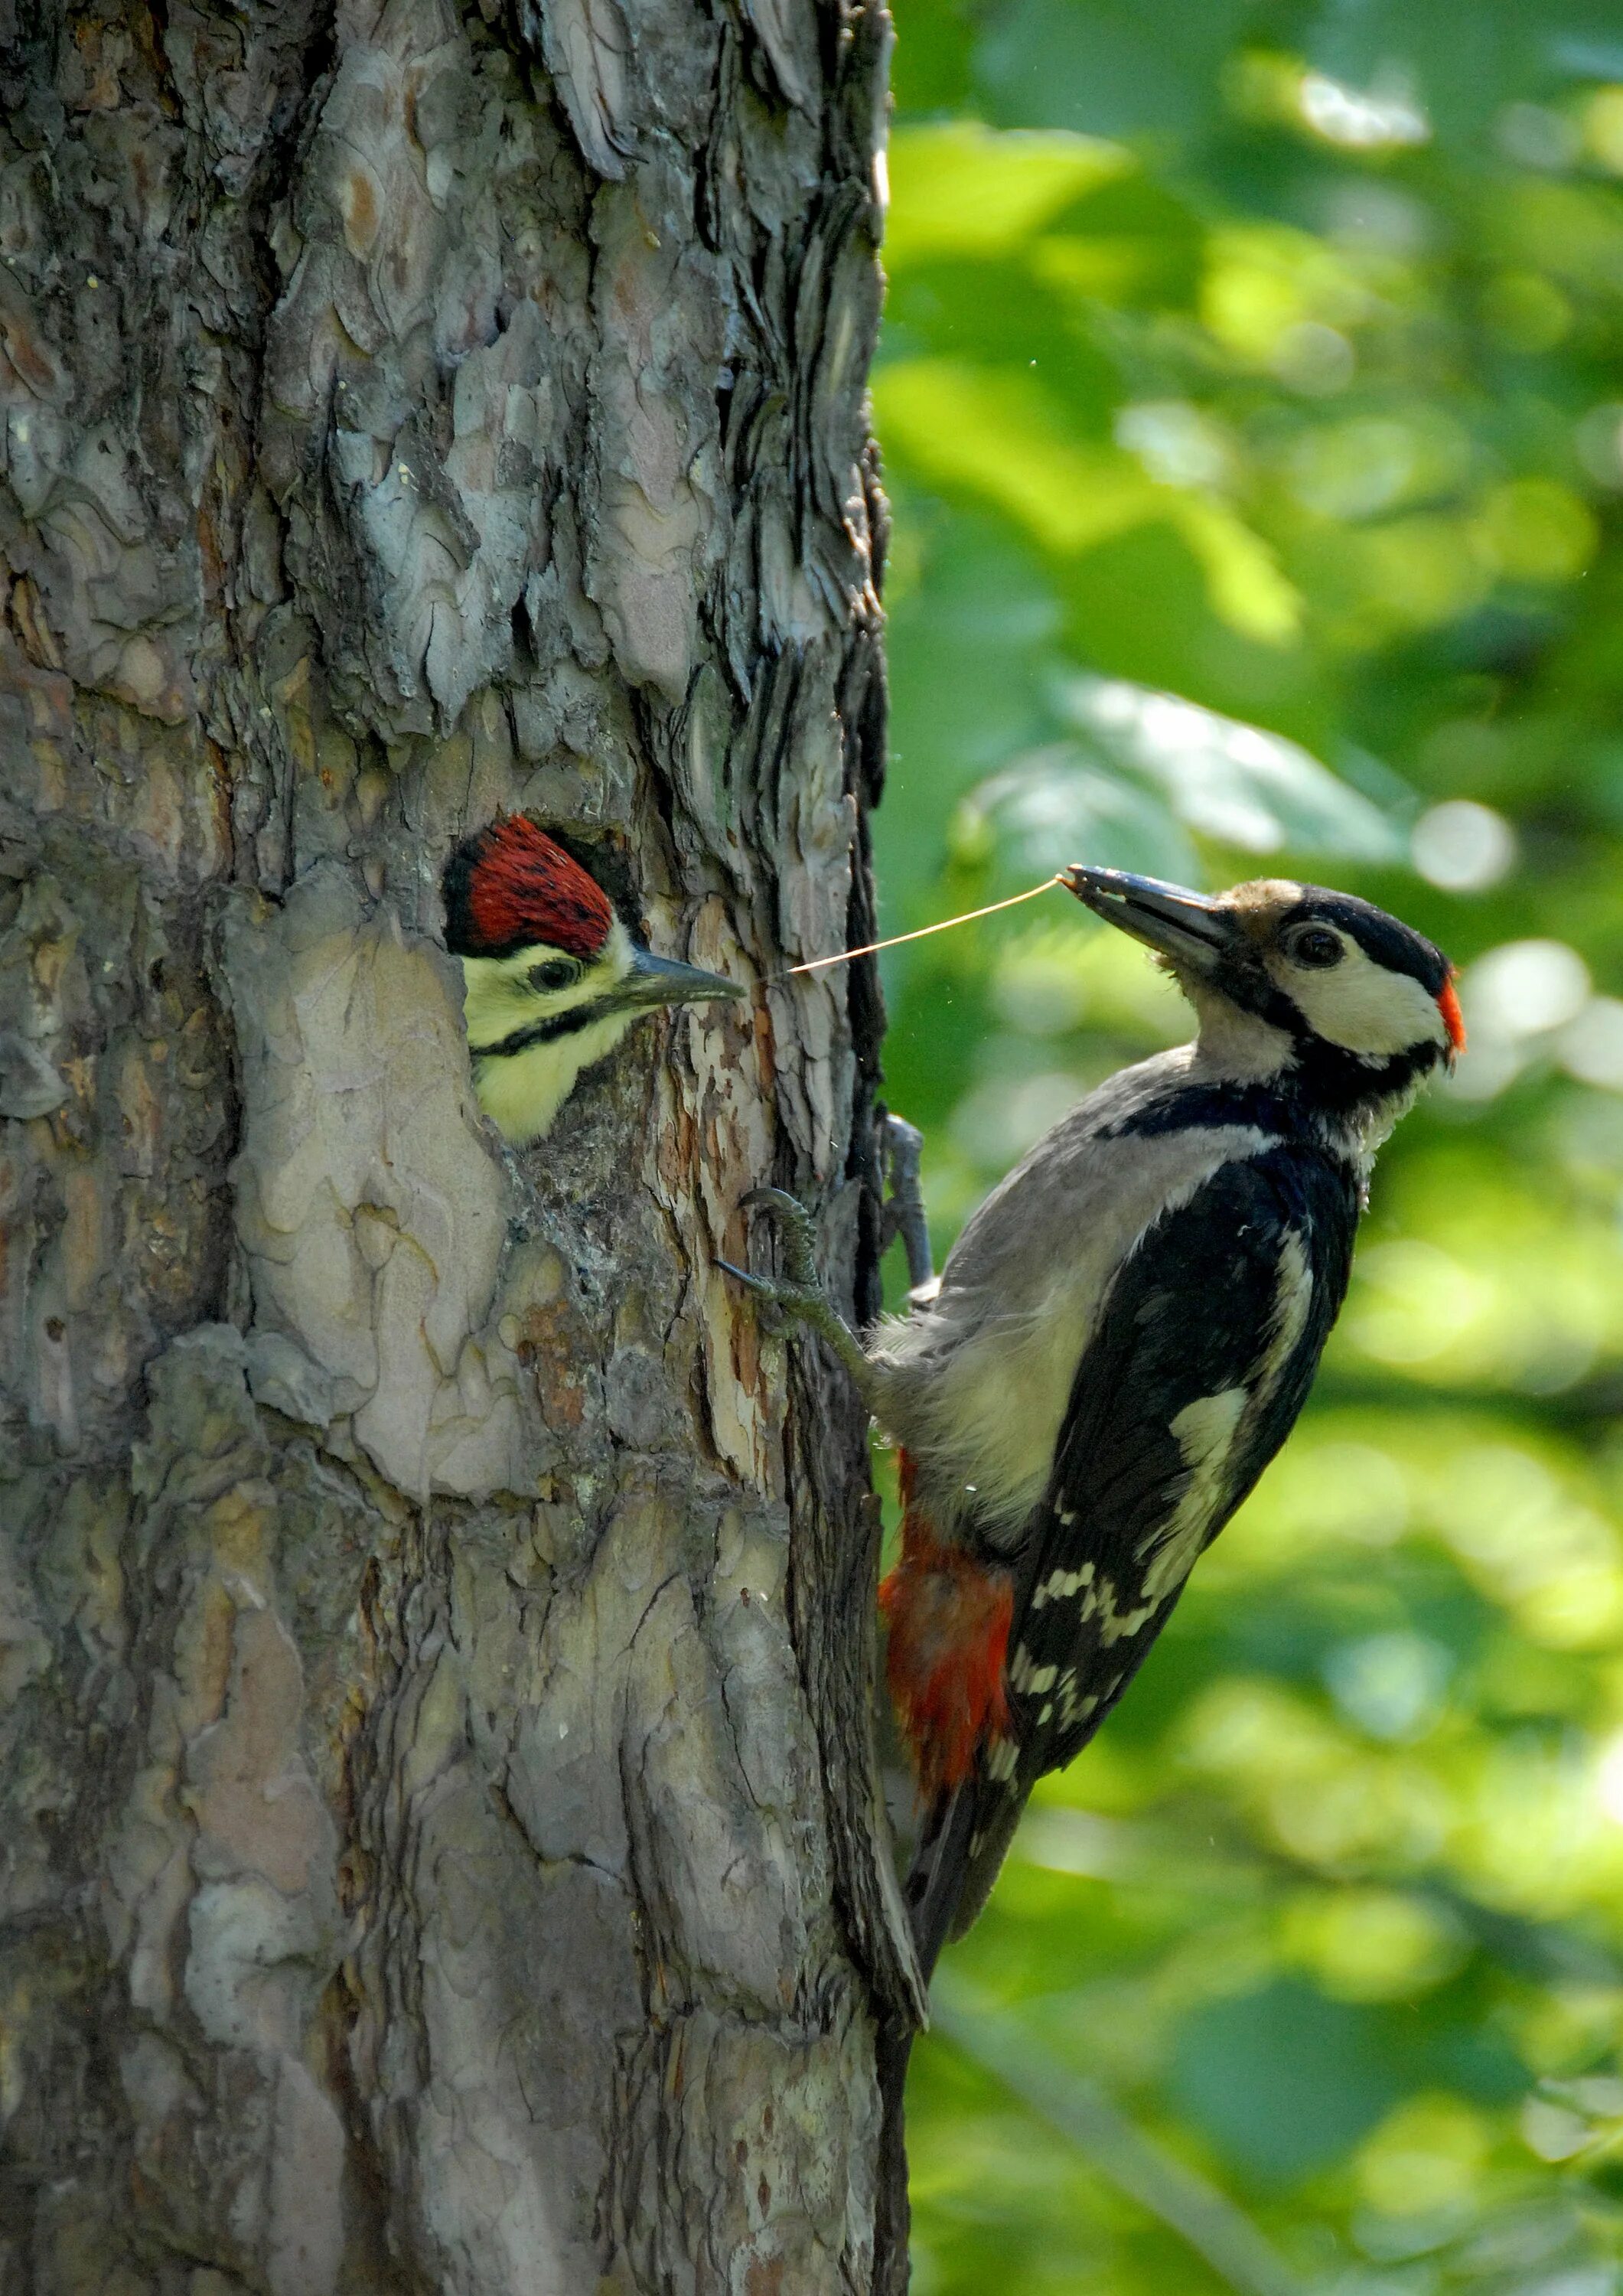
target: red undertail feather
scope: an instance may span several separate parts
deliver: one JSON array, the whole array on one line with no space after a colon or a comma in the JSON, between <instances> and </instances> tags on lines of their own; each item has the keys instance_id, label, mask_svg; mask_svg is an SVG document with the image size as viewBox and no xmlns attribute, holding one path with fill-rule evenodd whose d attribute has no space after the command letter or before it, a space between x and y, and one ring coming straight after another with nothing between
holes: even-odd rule
<instances>
[{"instance_id":1,"label":"red undertail feather","mask_svg":"<svg viewBox=\"0 0 1623 2296\"><path fill-rule=\"evenodd\" d=\"M563 848L524 816L510 816L495 822L465 848L464 914L460 921L466 955L506 955L521 947L544 943L582 959L592 957L602 947L611 928L614 912L607 896L593 878Z\"/></svg>"},{"instance_id":2,"label":"red undertail feather","mask_svg":"<svg viewBox=\"0 0 1623 2296\"><path fill-rule=\"evenodd\" d=\"M898 1716L912 1751L922 1792L929 1801L964 1783L986 1739L1010 1730L1004 1670L1012 1610L1012 1581L1007 1571L983 1568L962 1547L941 1541L913 1496L914 1464L905 1450L898 1453L904 1513L901 1560L880 1586L879 1604L889 1628L888 1683Z\"/></svg>"}]
</instances>

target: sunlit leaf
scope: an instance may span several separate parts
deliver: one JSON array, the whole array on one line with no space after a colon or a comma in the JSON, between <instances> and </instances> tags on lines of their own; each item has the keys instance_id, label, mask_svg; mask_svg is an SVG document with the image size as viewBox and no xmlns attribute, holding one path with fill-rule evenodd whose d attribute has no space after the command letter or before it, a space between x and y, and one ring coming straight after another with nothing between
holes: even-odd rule
<instances>
[{"instance_id":1,"label":"sunlit leaf","mask_svg":"<svg viewBox=\"0 0 1623 2296\"><path fill-rule=\"evenodd\" d=\"M929 255L1004 253L1014 248L1082 192L1133 168L1132 154L1103 140L1062 132L996 131L961 120L938 127L900 127L891 137L889 154L889 202L886 224L885 260L892 272Z\"/></svg>"},{"instance_id":2,"label":"sunlit leaf","mask_svg":"<svg viewBox=\"0 0 1623 2296\"><path fill-rule=\"evenodd\" d=\"M941 359L909 361L883 367L873 381L876 410L886 438L913 468L934 482L963 487L1004 511L1045 547L1063 554L1083 550L1161 512L1162 496L1135 460L1111 447L1086 447L1066 435L1062 416L1039 385L1026 375Z\"/></svg>"},{"instance_id":3,"label":"sunlit leaf","mask_svg":"<svg viewBox=\"0 0 1623 2296\"><path fill-rule=\"evenodd\" d=\"M875 377L875 404L886 438L914 470L936 484L962 488L1004 510L1046 549L1067 555L1081 553L1149 522L1165 521L1185 542L1205 571L1214 612L1249 636L1272 644L1290 639L1299 624L1299 602L1267 546L1225 503L1156 481L1137 458L1114 447L1086 445L1067 435L1059 414L1041 385L1018 372L976 367L956 361L919 359L888 365Z\"/></svg>"},{"instance_id":4,"label":"sunlit leaf","mask_svg":"<svg viewBox=\"0 0 1623 2296\"><path fill-rule=\"evenodd\" d=\"M1175 816L1187 826L1226 844L1260 854L1285 848L1372 858L1396 857L1403 840L1393 821L1297 743L1179 699L1120 680L1078 676L1064 682L1062 711L1086 735L1096 753L1160 790Z\"/></svg>"},{"instance_id":5,"label":"sunlit leaf","mask_svg":"<svg viewBox=\"0 0 1623 2296\"><path fill-rule=\"evenodd\" d=\"M1168 877L1189 876L1196 868L1194 851L1163 793L1135 784L1078 742L1060 742L1018 758L1003 773L980 786L971 801L974 810L990 822L1016 875L1047 873L1070 860L1083 859Z\"/></svg>"}]
</instances>

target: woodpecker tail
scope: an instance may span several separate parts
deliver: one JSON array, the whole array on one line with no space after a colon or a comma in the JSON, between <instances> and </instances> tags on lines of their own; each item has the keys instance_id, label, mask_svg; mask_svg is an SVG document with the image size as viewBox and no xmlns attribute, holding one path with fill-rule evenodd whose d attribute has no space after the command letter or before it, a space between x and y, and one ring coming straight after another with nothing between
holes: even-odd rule
<instances>
[{"instance_id":1,"label":"woodpecker tail","mask_svg":"<svg viewBox=\"0 0 1623 2296\"><path fill-rule=\"evenodd\" d=\"M940 1798L930 1810L904 1888L921 1973L928 1985L940 1952L955 1933L955 1918L965 1880L968 1848L974 1831L976 1790L971 1782Z\"/></svg>"},{"instance_id":2,"label":"woodpecker tail","mask_svg":"<svg viewBox=\"0 0 1623 2296\"><path fill-rule=\"evenodd\" d=\"M1018 1819L1025 1792L1015 1786L1016 1754L1004 1671L1013 1608L1013 1578L1008 1570L981 1562L967 1547L941 1538L916 1500L914 1464L905 1449L898 1455L904 1514L901 1559L879 1588L880 1605L889 1628L887 1680L929 1815L906 1889L926 1977L944 1941L966 1929L984 1903Z\"/></svg>"},{"instance_id":3,"label":"woodpecker tail","mask_svg":"<svg viewBox=\"0 0 1623 2296\"><path fill-rule=\"evenodd\" d=\"M931 1810L904 1888L921 1972L927 1984L943 1946L966 1934L985 1907L1021 1816L1029 1788L1025 1782L977 1777L939 1799Z\"/></svg>"}]
</instances>

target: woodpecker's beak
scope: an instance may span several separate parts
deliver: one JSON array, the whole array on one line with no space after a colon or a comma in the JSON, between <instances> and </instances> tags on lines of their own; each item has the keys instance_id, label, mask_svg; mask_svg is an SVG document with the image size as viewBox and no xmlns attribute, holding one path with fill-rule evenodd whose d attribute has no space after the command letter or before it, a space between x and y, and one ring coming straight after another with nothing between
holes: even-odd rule
<instances>
[{"instance_id":1,"label":"woodpecker's beak","mask_svg":"<svg viewBox=\"0 0 1623 2296\"><path fill-rule=\"evenodd\" d=\"M742 997L747 993L742 985L705 970L659 957L640 947L634 947L631 969L606 1000L613 1010L642 1010L689 1002Z\"/></svg>"},{"instance_id":2,"label":"woodpecker's beak","mask_svg":"<svg viewBox=\"0 0 1623 2296\"><path fill-rule=\"evenodd\" d=\"M1094 914L1174 961L1206 972L1237 946L1241 936L1236 923L1219 903L1176 885L1121 871L1076 864L1061 873L1063 883Z\"/></svg>"}]
</instances>

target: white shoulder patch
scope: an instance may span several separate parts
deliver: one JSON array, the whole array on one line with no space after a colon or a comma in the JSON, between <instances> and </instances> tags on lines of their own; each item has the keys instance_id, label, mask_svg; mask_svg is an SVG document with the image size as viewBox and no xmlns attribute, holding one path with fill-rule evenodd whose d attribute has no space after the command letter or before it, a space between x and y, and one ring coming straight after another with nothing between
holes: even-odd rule
<instances>
[{"instance_id":1,"label":"white shoulder patch","mask_svg":"<svg viewBox=\"0 0 1623 2296\"><path fill-rule=\"evenodd\" d=\"M1214 1456L1225 1456L1249 1396L1249 1389L1237 1386L1192 1402L1173 1418L1170 1429L1191 1471L1199 1474Z\"/></svg>"},{"instance_id":2,"label":"white shoulder patch","mask_svg":"<svg viewBox=\"0 0 1623 2296\"><path fill-rule=\"evenodd\" d=\"M1141 1588L1143 1600L1155 1607L1180 1587L1207 1541L1213 1517L1218 1513L1230 1489L1228 1464L1247 1414L1266 1406L1302 1337L1311 1306L1314 1280L1301 1238L1293 1228L1286 1232L1281 1243L1271 1327L1250 1382L1193 1401L1176 1415L1170 1425L1191 1475L1189 1482L1175 1511L1140 1554L1150 1562Z\"/></svg>"}]
</instances>

